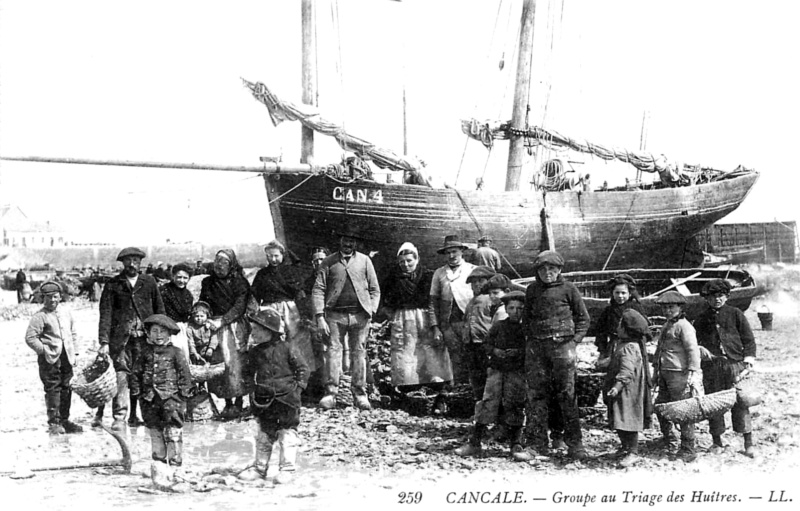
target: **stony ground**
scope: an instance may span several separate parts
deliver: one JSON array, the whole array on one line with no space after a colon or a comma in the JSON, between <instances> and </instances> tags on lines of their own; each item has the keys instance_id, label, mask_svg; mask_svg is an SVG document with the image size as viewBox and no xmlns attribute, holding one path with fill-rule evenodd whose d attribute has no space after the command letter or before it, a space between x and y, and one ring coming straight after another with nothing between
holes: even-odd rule
<instances>
[{"instance_id":1,"label":"stony ground","mask_svg":"<svg viewBox=\"0 0 800 511\"><path fill-rule=\"evenodd\" d=\"M755 380L764 393L764 403L753 411L759 455L754 461L742 456L741 438L729 431L724 438L731 446L727 453L715 456L702 450L698 460L690 465L675 460L652 445L658 434L653 430L645 432L642 446L643 462L631 469L619 470L610 456L617 448L616 435L605 427L603 406L583 409L584 441L592 457L584 463L572 463L562 452L527 464L510 462L506 446L490 442L482 457L465 459L455 456L453 450L462 444L470 428L467 420L411 416L402 411L341 409L325 412L312 408L302 409L300 471L292 485L242 483L229 474L245 466L252 458L254 420L190 423L185 430L186 454L180 494L155 491L150 475L149 442L143 427L125 432L135 461L131 475L112 468L38 472L30 479L11 479L7 473L23 474L29 468L118 459L121 451L109 434L88 427L92 412L76 395L73 400L73 419L87 427L83 434L51 438L46 432L44 404L34 355L23 342L27 320L36 306L16 306L13 293L3 292L0 308L0 338L5 341L0 380L0 494L9 502L35 509L54 506L78 509L117 507L136 508L244 509L281 506L293 509L318 509L329 504L355 508L437 508L454 501L500 502L518 499L532 505L575 508L600 504L604 495L635 509L678 500L704 499L714 507L727 497L748 509L760 502L800 499L793 482L799 474L800 418L800 274L794 269L753 269L759 281L768 283L771 293L755 302L747 313L759 341L759 360ZM78 323L81 359L90 360L95 343L98 316L97 305L77 300L69 305ZM761 331L755 310L766 304L774 313L774 331ZM703 447L710 443L706 425L700 424L698 438Z\"/></svg>"}]
</instances>

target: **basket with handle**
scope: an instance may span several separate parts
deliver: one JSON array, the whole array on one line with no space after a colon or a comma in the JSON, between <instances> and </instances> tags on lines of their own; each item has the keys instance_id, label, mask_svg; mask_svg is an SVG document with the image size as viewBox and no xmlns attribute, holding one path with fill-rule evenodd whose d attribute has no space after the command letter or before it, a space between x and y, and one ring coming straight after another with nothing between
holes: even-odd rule
<instances>
[{"instance_id":1,"label":"basket with handle","mask_svg":"<svg viewBox=\"0 0 800 511\"><path fill-rule=\"evenodd\" d=\"M225 371L225 362L214 364L205 364L199 365L191 364L189 367L193 382L198 383L202 383L219 376L223 375Z\"/></svg>"},{"instance_id":2,"label":"basket with handle","mask_svg":"<svg viewBox=\"0 0 800 511\"><path fill-rule=\"evenodd\" d=\"M751 377L751 370L746 368L739 376L735 385L736 393L736 402L739 406L746 407L753 407L759 405L763 402L763 398L755 383Z\"/></svg>"},{"instance_id":3,"label":"basket with handle","mask_svg":"<svg viewBox=\"0 0 800 511\"><path fill-rule=\"evenodd\" d=\"M87 404L91 408L95 408L105 403L110 399L117 395L117 379L113 364L108 356L98 356L91 364L83 368L77 376L71 381L71 387Z\"/></svg>"},{"instance_id":4,"label":"basket with handle","mask_svg":"<svg viewBox=\"0 0 800 511\"><path fill-rule=\"evenodd\" d=\"M725 413L732 408L736 401L736 389L730 389L717 392L666 403L654 404L656 414L672 422L681 423L693 423L708 419Z\"/></svg>"}]
</instances>

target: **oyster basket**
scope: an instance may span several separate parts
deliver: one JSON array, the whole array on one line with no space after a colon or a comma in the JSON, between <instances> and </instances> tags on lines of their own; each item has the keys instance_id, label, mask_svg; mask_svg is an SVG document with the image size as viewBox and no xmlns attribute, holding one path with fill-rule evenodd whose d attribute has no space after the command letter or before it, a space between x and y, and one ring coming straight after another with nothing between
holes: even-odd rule
<instances>
[{"instance_id":1,"label":"oyster basket","mask_svg":"<svg viewBox=\"0 0 800 511\"><path fill-rule=\"evenodd\" d=\"M581 373L576 373L575 384L575 393L577 401L579 407L594 407L596 404L602 391L605 374L601 372Z\"/></svg>"},{"instance_id":2,"label":"oyster basket","mask_svg":"<svg viewBox=\"0 0 800 511\"><path fill-rule=\"evenodd\" d=\"M753 407L759 405L763 402L763 397L752 379L750 371L746 370L740 375L739 379L735 385L736 393L736 402L739 406L746 407Z\"/></svg>"},{"instance_id":3,"label":"oyster basket","mask_svg":"<svg viewBox=\"0 0 800 511\"><path fill-rule=\"evenodd\" d=\"M105 403L118 394L116 373L109 357L98 357L89 365L82 369L78 375L72 380L71 385L72 390L82 398L90 408L96 408Z\"/></svg>"},{"instance_id":4,"label":"oyster basket","mask_svg":"<svg viewBox=\"0 0 800 511\"><path fill-rule=\"evenodd\" d=\"M225 371L225 362L214 364L192 365L189 366L190 371L193 382L198 383L202 383L219 376L223 375Z\"/></svg>"},{"instance_id":5,"label":"oyster basket","mask_svg":"<svg viewBox=\"0 0 800 511\"><path fill-rule=\"evenodd\" d=\"M704 395L666 403L655 404L654 408L657 415L672 422L681 423L693 423L708 419L725 413L732 408L736 401L736 389L731 388L726 390Z\"/></svg>"}]
</instances>

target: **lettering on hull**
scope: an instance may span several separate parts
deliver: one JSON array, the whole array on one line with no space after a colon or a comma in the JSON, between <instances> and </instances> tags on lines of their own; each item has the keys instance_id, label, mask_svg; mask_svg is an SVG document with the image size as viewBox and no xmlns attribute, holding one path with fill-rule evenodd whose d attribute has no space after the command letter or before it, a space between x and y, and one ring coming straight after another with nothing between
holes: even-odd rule
<instances>
[{"instance_id":1,"label":"lettering on hull","mask_svg":"<svg viewBox=\"0 0 800 511\"><path fill-rule=\"evenodd\" d=\"M383 204L382 190L376 190L362 189L343 187L336 187L333 189L332 196L333 200L345 202L364 203L370 203Z\"/></svg>"}]
</instances>

